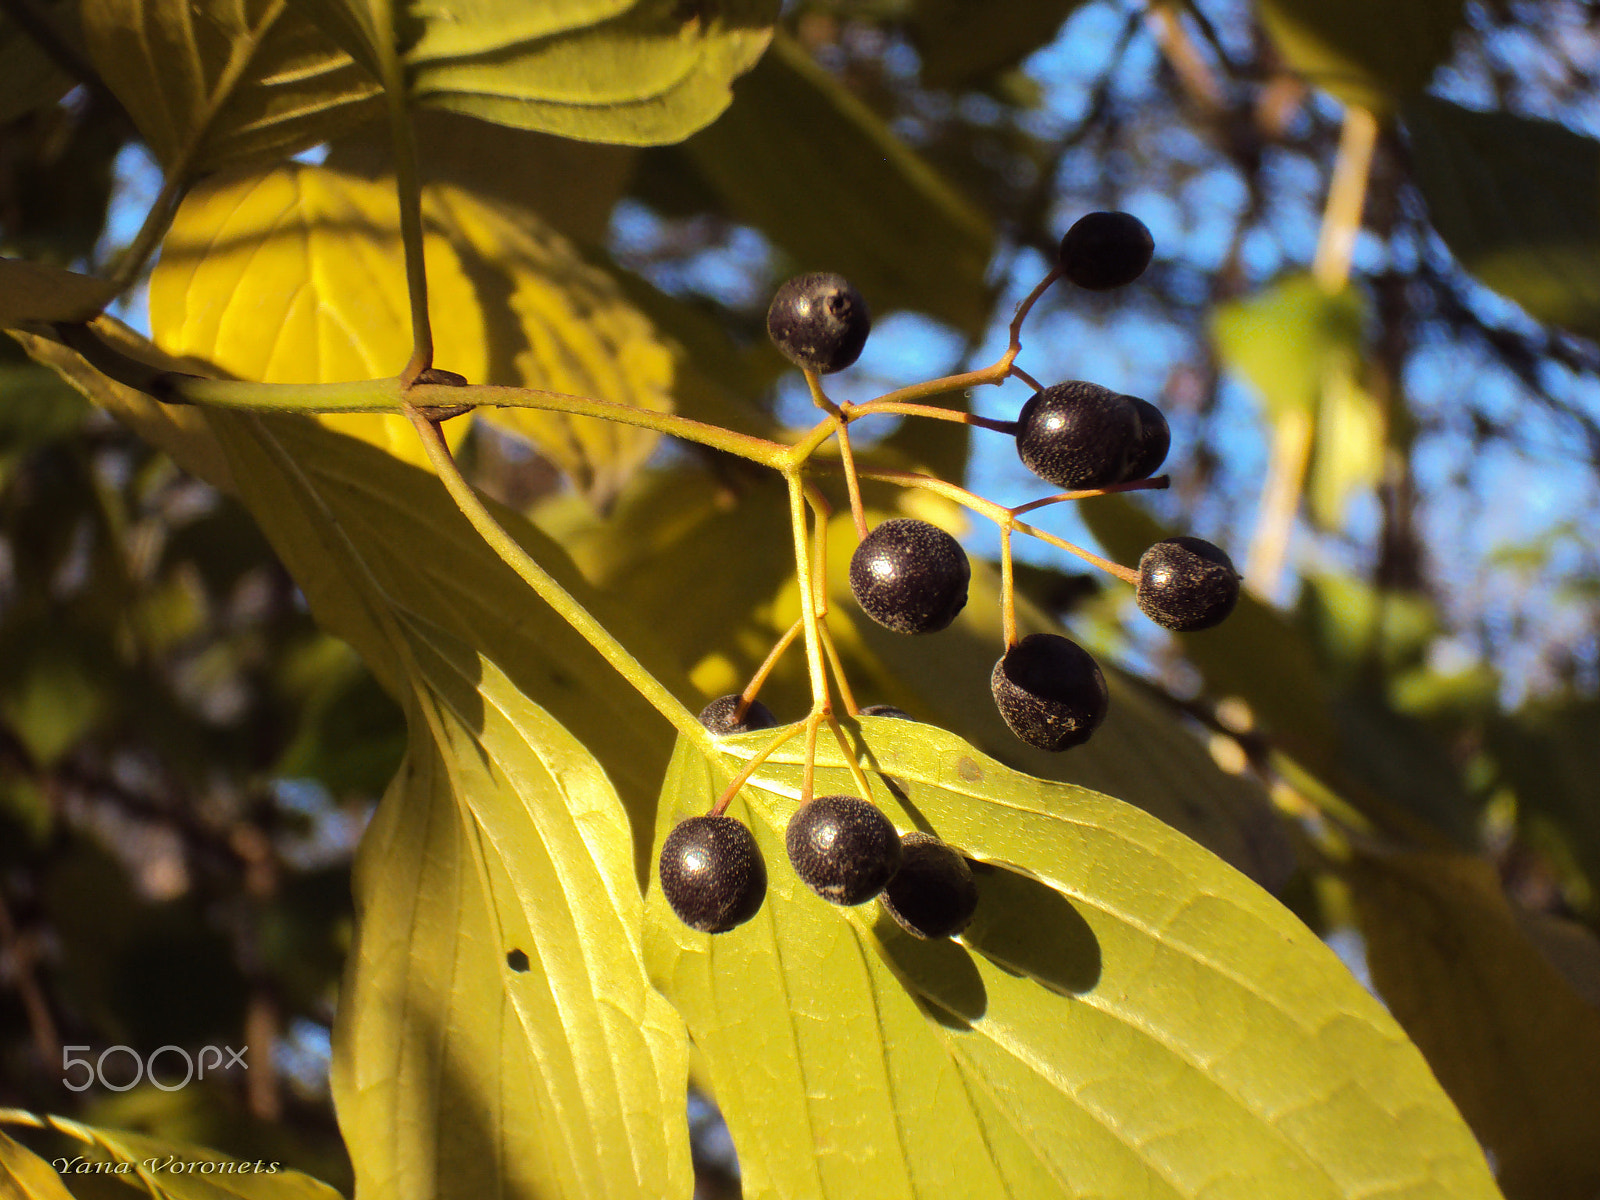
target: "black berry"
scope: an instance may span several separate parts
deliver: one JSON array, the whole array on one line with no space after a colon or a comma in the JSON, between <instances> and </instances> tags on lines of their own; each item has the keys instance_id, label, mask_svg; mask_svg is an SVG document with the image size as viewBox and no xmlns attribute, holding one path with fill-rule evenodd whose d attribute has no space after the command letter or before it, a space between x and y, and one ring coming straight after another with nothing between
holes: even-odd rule
<instances>
[{"instance_id":1,"label":"black berry","mask_svg":"<svg viewBox=\"0 0 1600 1200\"><path fill-rule=\"evenodd\" d=\"M1138 411L1128 398L1088 381L1068 381L1037 392L1024 405L1017 420L1016 443L1021 462L1042 479L1068 490L1092 489L1120 482L1141 451L1141 425Z\"/></svg>"},{"instance_id":2,"label":"black berry","mask_svg":"<svg viewBox=\"0 0 1600 1200\"><path fill-rule=\"evenodd\" d=\"M712 700L699 714L699 721L715 735L723 736L776 727L779 723L768 707L758 700L752 700L741 719L736 719L735 715L740 699L739 694L731 694Z\"/></svg>"},{"instance_id":3,"label":"black berry","mask_svg":"<svg viewBox=\"0 0 1600 1200\"><path fill-rule=\"evenodd\" d=\"M861 708L858 715L887 717L906 720L914 720L908 712L896 706L887 704L876 704Z\"/></svg>"},{"instance_id":4,"label":"black berry","mask_svg":"<svg viewBox=\"0 0 1600 1200\"><path fill-rule=\"evenodd\" d=\"M675 914L689 927L707 933L724 932L752 918L761 907L768 885L765 866L751 832L733 817L704 815L684 819L669 833L662 846L658 870L662 892Z\"/></svg>"},{"instance_id":5,"label":"black berry","mask_svg":"<svg viewBox=\"0 0 1600 1200\"><path fill-rule=\"evenodd\" d=\"M1150 478L1164 462L1170 448L1171 439L1170 428L1163 414L1155 405L1139 397L1125 396L1134 409L1139 423L1140 434L1129 464L1120 481L1125 482Z\"/></svg>"},{"instance_id":6,"label":"black berry","mask_svg":"<svg viewBox=\"0 0 1600 1200\"><path fill-rule=\"evenodd\" d=\"M861 904L879 893L900 866L901 842L891 823L875 806L861 799L843 795L816 797L797 811L786 829L786 848L799 879L825 900L840 905Z\"/></svg>"},{"instance_id":7,"label":"black berry","mask_svg":"<svg viewBox=\"0 0 1600 1200\"><path fill-rule=\"evenodd\" d=\"M946 628L966 604L971 570L967 557L953 536L923 520L899 518L882 522L863 539L852 557L849 573L851 590L864 612L875 621L896 632L911 634L934 632Z\"/></svg>"},{"instance_id":8,"label":"black berry","mask_svg":"<svg viewBox=\"0 0 1600 1200\"><path fill-rule=\"evenodd\" d=\"M1012 731L1024 742L1044 750L1061 751L1085 742L1106 716L1110 697L1102 673L1092 656L1075 643L1060 635L1032 633L1007 650L992 672L991 688L999 711Z\"/></svg>"},{"instance_id":9,"label":"black berry","mask_svg":"<svg viewBox=\"0 0 1600 1200\"><path fill-rule=\"evenodd\" d=\"M1132 282L1142 274L1151 261L1154 245L1150 232L1139 219L1126 212L1093 212L1079 219L1064 236L1060 244L1059 262L1067 279L1081 287L1096 291L1114 289Z\"/></svg>"},{"instance_id":10,"label":"black berry","mask_svg":"<svg viewBox=\"0 0 1600 1200\"><path fill-rule=\"evenodd\" d=\"M1208 628L1222 622L1234 609L1240 593L1240 577L1228 555L1217 546L1200 538L1181 536L1155 543L1141 557L1136 595L1139 606L1154 622L1176 632L1189 632Z\"/></svg>"},{"instance_id":11,"label":"black berry","mask_svg":"<svg viewBox=\"0 0 1600 1200\"><path fill-rule=\"evenodd\" d=\"M812 273L791 278L778 289L768 310L767 329L774 344L793 364L824 374L840 371L857 361L870 331L871 317L864 299L844 277L830 273Z\"/></svg>"},{"instance_id":12,"label":"black berry","mask_svg":"<svg viewBox=\"0 0 1600 1200\"><path fill-rule=\"evenodd\" d=\"M914 936L925 939L949 938L963 930L972 919L978 903L978 892L972 871L961 854L934 836L919 831L901 835L902 853L900 868L879 897L881 905L899 925Z\"/></svg>"}]
</instances>

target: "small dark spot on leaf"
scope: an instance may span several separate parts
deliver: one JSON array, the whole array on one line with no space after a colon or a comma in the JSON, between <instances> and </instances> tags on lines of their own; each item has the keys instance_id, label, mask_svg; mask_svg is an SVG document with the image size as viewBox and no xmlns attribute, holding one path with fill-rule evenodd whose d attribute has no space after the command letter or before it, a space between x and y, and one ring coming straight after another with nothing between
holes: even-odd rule
<instances>
[{"instance_id":1,"label":"small dark spot on leaf","mask_svg":"<svg viewBox=\"0 0 1600 1200\"><path fill-rule=\"evenodd\" d=\"M508 967L512 970L520 973L528 970L530 965L528 957L525 952L519 949L513 949L507 953L506 959Z\"/></svg>"},{"instance_id":2,"label":"small dark spot on leaf","mask_svg":"<svg viewBox=\"0 0 1600 1200\"><path fill-rule=\"evenodd\" d=\"M973 759L967 756L963 756L957 761L956 770L959 778L967 782L980 782L984 777L983 771Z\"/></svg>"}]
</instances>

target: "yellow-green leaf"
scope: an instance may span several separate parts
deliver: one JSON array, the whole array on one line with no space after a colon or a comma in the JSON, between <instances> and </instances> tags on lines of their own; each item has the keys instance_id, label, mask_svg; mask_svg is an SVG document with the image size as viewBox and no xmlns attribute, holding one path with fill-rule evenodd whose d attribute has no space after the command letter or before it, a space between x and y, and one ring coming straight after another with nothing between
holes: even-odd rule
<instances>
[{"instance_id":1,"label":"yellow-green leaf","mask_svg":"<svg viewBox=\"0 0 1600 1200\"><path fill-rule=\"evenodd\" d=\"M1396 5L1383 0L1258 0L1257 7L1262 23L1290 66L1314 84L1345 102L1379 112L1392 111L1408 95L1421 90L1450 53L1455 33L1464 26L1463 0L1412 0Z\"/></svg>"},{"instance_id":2,"label":"yellow-green leaf","mask_svg":"<svg viewBox=\"0 0 1600 1200\"><path fill-rule=\"evenodd\" d=\"M226 177L203 184L186 200L166 241L150 287L154 340L172 354L200 357L236 377L272 382L328 382L394 375L410 356L410 328L403 260L393 185L292 164L262 175ZM424 194L425 247L437 364L477 382L538 387L657 409L670 408L673 354L606 275L586 265L570 245L526 212L514 213L455 188L439 185ZM489 418L530 438L592 497L605 499L652 450L656 435L638 428L526 410L505 410ZM362 436L413 462L422 458L414 430L399 416L346 415L323 418L331 427Z\"/></svg>"},{"instance_id":3,"label":"yellow-green leaf","mask_svg":"<svg viewBox=\"0 0 1600 1200\"><path fill-rule=\"evenodd\" d=\"M1428 1057L1431 1066L1497 1162L1501 1183L1510 1200L1591 1200L1600 1190L1600 1143L1594 1136L1600 1099L1600 1010L1583 998L1525 936L1490 864L1474 857L1439 853L1361 855L1349 874L1373 979L1392 1011Z\"/></svg>"},{"instance_id":4,"label":"yellow-green leaf","mask_svg":"<svg viewBox=\"0 0 1600 1200\"><path fill-rule=\"evenodd\" d=\"M9 326L29 321L46 322L75 322L89 320L117 295L118 288L109 281L26 260L0 258L0 326Z\"/></svg>"},{"instance_id":5,"label":"yellow-green leaf","mask_svg":"<svg viewBox=\"0 0 1600 1200\"><path fill-rule=\"evenodd\" d=\"M1499 112L1477 112L1433 97L1418 97L1403 113L1420 188L1427 202L1431 222L1462 265L1486 285L1519 304L1537 320L1560 324L1590 339L1600 337L1600 141L1558 123Z\"/></svg>"},{"instance_id":6,"label":"yellow-green leaf","mask_svg":"<svg viewBox=\"0 0 1600 1200\"><path fill-rule=\"evenodd\" d=\"M338 1191L279 1162L243 1161L211 1149L170 1142L137 1133L99 1128L56 1116L38 1116L17 1110L0 1110L0 1123L22 1124L47 1129L86 1144L87 1153L56 1160L66 1165L56 1182L59 1189L61 1177L89 1180L117 1179L154 1200L340 1200ZM60 1192L42 1191L23 1194L49 1200L70 1195L63 1187ZM0 1150L15 1143L0 1132Z\"/></svg>"},{"instance_id":7,"label":"yellow-green leaf","mask_svg":"<svg viewBox=\"0 0 1600 1200\"><path fill-rule=\"evenodd\" d=\"M589 752L489 662L431 626L404 621L418 691L411 750L362 844L355 881L359 925L337 1027L333 1080L340 1119L361 1188L386 1196L474 1197L495 1193L563 1197L686 1195L691 1175L680 1110L687 1081L687 1050L680 1020L644 975L631 839L615 791Z\"/></svg>"},{"instance_id":8,"label":"yellow-green leaf","mask_svg":"<svg viewBox=\"0 0 1600 1200\"><path fill-rule=\"evenodd\" d=\"M15 1200L72 1200L71 1194L62 1183L54 1167L0 1130L0 1190Z\"/></svg>"},{"instance_id":9,"label":"yellow-green leaf","mask_svg":"<svg viewBox=\"0 0 1600 1200\"><path fill-rule=\"evenodd\" d=\"M985 278L995 234L988 220L887 126L883 120L819 65L793 40L779 35L770 52L739 86L739 101L722 119L684 145L682 153L713 186L737 218L761 228L804 270L835 270L848 276L878 313L904 307L927 312L961 330L977 334L988 318L993 298ZM805 137L792 136L797 113L805 113Z\"/></svg>"},{"instance_id":10,"label":"yellow-green leaf","mask_svg":"<svg viewBox=\"0 0 1600 1200\"><path fill-rule=\"evenodd\" d=\"M947 733L891 718L861 721L879 802L901 829L928 829L979 862L980 908L959 942L913 942L869 908L835 909L800 886L784 859L783 830L798 801L799 754L780 751L730 811L751 822L772 880L764 908L748 925L715 937L686 930L652 890L646 948L653 976L684 1013L737 1146L747 1197L1123 1196L1232 1198L1497 1197L1492 1175L1470 1133L1399 1026L1311 932L1255 885L1165 825L1116 799L1016 774ZM662 826L706 808L715 788L703 759L681 745L663 792ZM819 756L817 792L854 790L831 741ZM734 762L754 752L766 734L728 742Z\"/></svg>"},{"instance_id":11,"label":"yellow-green leaf","mask_svg":"<svg viewBox=\"0 0 1600 1200\"><path fill-rule=\"evenodd\" d=\"M80 9L87 48L102 79L115 93L164 167L203 171L262 156L285 155L328 138L378 114L376 80L285 0L213 0L202 6L185 0L83 0Z\"/></svg>"}]
</instances>

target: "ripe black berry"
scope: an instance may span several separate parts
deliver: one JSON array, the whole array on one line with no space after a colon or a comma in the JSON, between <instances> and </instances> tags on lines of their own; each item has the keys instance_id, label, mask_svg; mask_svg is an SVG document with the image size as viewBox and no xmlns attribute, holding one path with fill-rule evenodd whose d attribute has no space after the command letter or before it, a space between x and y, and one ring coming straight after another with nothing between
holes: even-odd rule
<instances>
[{"instance_id":1,"label":"ripe black berry","mask_svg":"<svg viewBox=\"0 0 1600 1200\"><path fill-rule=\"evenodd\" d=\"M1107 714L1109 696L1103 675L1094 659L1077 644L1059 635L1032 633L1007 650L992 672L991 687L997 707L1011 730L1022 740L1043 750L1060 751L1086 742Z\"/></svg>"},{"instance_id":2,"label":"ripe black berry","mask_svg":"<svg viewBox=\"0 0 1600 1200\"><path fill-rule=\"evenodd\" d=\"M1125 396L1126 400L1132 405L1139 420L1140 435L1130 462L1120 481L1125 482L1149 478L1163 463L1170 448L1171 437L1169 426L1164 416L1156 406L1139 397Z\"/></svg>"},{"instance_id":3,"label":"ripe black berry","mask_svg":"<svg viewBox=\"0 0 1600 1200\"><path fill-rule=\"evenodd\" d=\"M1155 543L1141 556L1136 596L1140 608L1156 623L1176 632L1188 632L1208 628L1222 622L1234 608L1240 592L1240 577L1227 554L1214 544L1198 538L1181 536Z\"/></svg>"},{"instance_id":4,"label":"ripe black berry","mask_svg":"<svg viewBox=\"0 0 1600 1200\"><path fill-rule=\"evenodd\" d=\"M1141 450L1141 425L1138 411L1128 398L1091 382L1073 381L1058 384L1036 393L1024 405L1017 420L1016 443L1021 462L1044 480L1068 490L1097 488L1120 481Z\"/></svg>"},{"instance_id":5,"label":"ripe black berry","mask_svg":"<svg viewBox=\"0 0 1600 1200\"><path fill-rule=\"evenodd\" d=\"M881 905L897 923L914 936L925 939L948 938L964 929L974 916L979 897L972 871L961 854L934 836L920 832L911 832L901 836L902 851L901 866L879 897Z\"/></svg>"},{"instance_id":6,"label":"ripe black berry","mask_svg":"<svg viewBox=\"0 0 1600 1200\"><path fill-rule=\"evenodd\" d=\"M761 907L767 887L766 869L751 832L733 817L704 815L684 819L666 836L660 855L659 876L663 894L676 915L690 928L709 933L724 932L752 918Z\"/></svg>"},{"instance_id":7,"label":"ripe black berry","mask_svg":"<svg viewBox=\"0 0 1600 1200\"><path fill-rule=\"evenodd\" d=\"M741 719L736 719L735 715L740 699L739 694L731 694L714 699L700 712L698 720L717 737L776 727L779 723L768 707L758 700L752 700Z\"/></svg>"},{"instance_id":8,"label":"ripe black berry","mask_svg":"<svg viewBox=\"0 0 1600 1200\"><path fill-rule=\"evenodd\" d=\"M861 708L858 715L865 716L875 716L888 717L906 720L914 720L908 712L896 706L887 704L876 704Z\"/></svg>"},{"instance_id":9,"label":"ripe black berry","mask_svg":"<svg viewBox=\"0 0 1600 1200\"><path fill-rule=\"evenodd\" d=\"M799 879L822 898L838 905L861 904L879 893L901 864L901 842L890 821L875 806L861 799L843 795L816 797L797 811L786 829L786 849Z\"/></svg>"},{"instance_id":10,"label":"ripe black berry","mask_svg":"<svg viewBox=\"0 0 1600 1200\"><path fill-rule=\"evenodd\" d=\"M1062 238L1059 251L1059 261L1065 275L1073 283L1090 290L1110 290L1126 285L1139 277L1151 261L1154 245L1152 236L1140 220L1127 212L1093 212L1079 219Z\"/></svg>"},{"instance_id":11,"label":"ripe black berry","mask_svg":"<svg viewBox=\"0 0 1600 1200\"><path fill-rule=\"evenodd\" d=\"M843 276L830 273L812 273L789 279L775 293L766 319L769 335L776 346L795 365L827 374L849 367L859 357L871 327L870 313L863 298Z\"/></svg>"},{"instance_id":12,"label":"ripe black berry","mask_svg":"<svg viewBox=\"0 0 1600 1200\"><path fill-rule=\"evenodd\" d=\"M912 634L933 632L946 628L966 604L971 565L955 538L932 524L916 519L898 518L881 522L860 544L851 559L849 574L851 590L864 612L875 621L896 632Z\"/></svg>"}]
</instances>

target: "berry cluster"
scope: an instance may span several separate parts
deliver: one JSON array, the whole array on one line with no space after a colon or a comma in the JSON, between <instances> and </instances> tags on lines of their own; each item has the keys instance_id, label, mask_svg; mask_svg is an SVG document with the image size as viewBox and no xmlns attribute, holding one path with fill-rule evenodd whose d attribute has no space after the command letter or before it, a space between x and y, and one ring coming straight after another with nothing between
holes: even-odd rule
<instances>
[{"instance_id":1,"label":"berry cluster","mask_svg":"<svg viewBox=\"0 0 1600 1200\"><path fill-rule=\"evenodd\" d=\"M928 477L873 471L872 478L938 489L998 521L1002 534L1002 609L1006 645L989 681L998 711L1017 738L1043 750L1062 751L1087 741L1106 716L1110 693L1094 657L1066 636L1040 633L1017 637L1010 557L1010 534L1020 530L1077 553L1135 585L1138 607L1157 624L1179 633L1205 629L1225 619L1239 598L1240 578L1226 552L1196 537L1175 537L1148 547L1135 571L1110 563L1017 520L1018 515L1061 500L1166 483L1154 477L1171 448L1169 423L1153 403L1082 380L1042 387L1014 366L1021 322L1034 301L1059 277L1091 291L1121 287L1138 278L1152 259L1153 242L1145 226L1129 213L1089 213L1062 238L1057 265L1020 308L1012 327L1011 349L982 382L1019 376L1036 389L1013 422L993 421L914 403L895 392L862 405L835 404L821 391L820 376L846 368L858 359L871 328L869 309L855 288L838 274L807 274L781 286L768 311L768 331L778 350L804 371L816 402L830 414L860 542L848 567L852 595L867 617L898 634L921 635L947 629L966 605L971 572L967 556L951 535L926 521L896 517L868 530L847 433L850 421L877 411L958 420L1011 434L1023 465L1064 492L1009 509ZM854 770L864 797L809 794L816 730L826 722L850 755L823 685L809 719L780 729L776 740L735 780L711 814L684 820L667 836L659 865L663 893L678 917L694 929L719 933L751 918L761 907L768 878L752 834L722 811L758 764L801 730L808 735L803 801L787 827L786 850L796 874L814 893L837 905L858 905L877 896L888 915L917 937L952 937L971 921L979 896L967 859L939 839L921 831L901 835L870 798L866 777ZM813 657L826 638L822 609L802 570L802 593L809 612L790 630L743 693L715 699L699 717L718 736L780 726L755 695L772 664L804 631ZM840 675L847 712L906 718L891 705L857 709ZM970 376L905 390L917 398L966 383ZM803 519L796 516L796 558L811 566ZM827 506L810 493L821 520Z\"/></svg>"}]
</instances>

